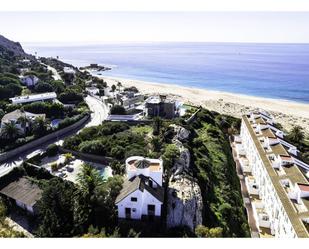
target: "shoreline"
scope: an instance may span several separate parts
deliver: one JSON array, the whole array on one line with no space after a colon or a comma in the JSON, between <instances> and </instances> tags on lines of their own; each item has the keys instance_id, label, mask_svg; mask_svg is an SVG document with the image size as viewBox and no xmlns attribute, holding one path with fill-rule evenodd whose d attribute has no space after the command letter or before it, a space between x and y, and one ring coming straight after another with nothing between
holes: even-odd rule
<instances>
[{"instance_id":1,"label":"shoreline","mask_svg":"<svg viewBox=\"0 0 309 249\"><path fill-rule=\"evenodd\" d=\"M270 112L274 117L276 121L282 124L285 129L289 130L295 125L299 125L304 128L305 133L309 133L309 104L287 100L266 98L220 91L210 90L192 87L187 87L179 85L166 83L152 82L130 79L115 77L111 77L100 75L94 75L105 80L108 85L116 84L119 80L124 87L132 86L136 86L142 94L163 94L168 95L180 101L191 104L200 105L211 110L237 117L247 113L255 109L260 108Z\"/></svg>"}]
</instances>

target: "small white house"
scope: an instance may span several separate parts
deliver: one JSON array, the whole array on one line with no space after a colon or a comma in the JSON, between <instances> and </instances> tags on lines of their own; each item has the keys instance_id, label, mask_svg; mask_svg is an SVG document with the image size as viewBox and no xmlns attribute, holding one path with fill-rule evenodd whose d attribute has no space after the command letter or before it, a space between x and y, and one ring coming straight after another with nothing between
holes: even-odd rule
<instances>
[{"instance_id":1,"label":"small white house","mask_svg":"<svg viewBox=\"0 0 309 249\"><path fill-rule=\"evenodd\" d=\"M115 203L118 209L118 218L123 219L137 219L135 220L147 219L151 220L161 216L161 210L164 199L164 190L162 186L162 182L163 164L161 159L152 159L140 157L129 157L126 161L127 178L123 185L123 188L117 197Z\"/></svg>"},{"instance_id":2,"label":"small white house","mask_svg":"<svg viewBox=\"0 0 309 249\"><path fill-rule=\"evenodd\" d=\"M21 77L21 83L29 87L34 86L38 83L39 79L39 78L34 75L29 75Z\"/></svg>"},{"instance_id":3,"label":"small white house","mask_svg":"<svg viewBox=\"0 0 309 249\"><path fill-rule=\"evenodd\" d=\"M86 90L89 94L94 95L98 95L100 91L99 88L95 87L91 86L93 87L87 87Z\"/></svg>"}]
</instances>

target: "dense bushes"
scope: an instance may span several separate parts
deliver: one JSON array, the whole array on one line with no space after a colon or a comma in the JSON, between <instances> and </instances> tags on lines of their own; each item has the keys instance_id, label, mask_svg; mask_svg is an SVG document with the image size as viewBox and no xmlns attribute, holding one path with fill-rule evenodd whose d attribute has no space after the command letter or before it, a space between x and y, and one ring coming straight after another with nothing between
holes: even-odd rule
<instances>
[{"instance_id":1,"label":"dense bushes","mask_svg":"<svg viewBox=\"0 0 309 249\"><path fill-rule=\"evenodd\" d=\"M58 99L63 103L67 104L74 103L78 103L82 101L83 101L83 95L73 90L67 90L59 95Z\"/></svg>"},{"instance_id":2,"label":"dense bushes","mask_svg":"<svg viewBox=\"0 0 309 249\"><path fill-rule=\"evenodd\" d=\"M134 132L132 132L129 125L125 123L115 122L106 122L101 125L96 127L90 127L85 129L78 134L73 137L67 138L65 140L63 146L68 149L82 151L80 152L112 157L119 160L122 160L129 156L134 155L147 155L147 143L144 138L144 135Z\"/></svg>"},{"instance_id":3,"label":"dense bushes","mask_svg":"<svg viewBox=\"0 0 309 249\"><path fill-rule=\"evenodd\" d=\"M240 191L239 180L236 173L235 166L227 136L222 131L220 127L221 123L218 118L220 115L203 110L197 114L197 119L191 125L191 130L193 134L192 140L188 145L192 155L197 178L202 191L203 201L204 205L203 218L206 226L210 228L219 227L223 229L222 232L223 236L236 237L244 237L249 236L249 232ZM208 228L201 231L201 235L211 233Z\"/></svg>"},{"instance_id":4,"label":"dense bushes","mask_svg":"<svg viewBox=\"0 0 309 249\"><path fill-rule=\"evenodd\" d=\"M125 115L126 113L126 111L124 107L119 105L115 105L111 108L110 113L112 115Z\"/></svg>"}]
</instances>

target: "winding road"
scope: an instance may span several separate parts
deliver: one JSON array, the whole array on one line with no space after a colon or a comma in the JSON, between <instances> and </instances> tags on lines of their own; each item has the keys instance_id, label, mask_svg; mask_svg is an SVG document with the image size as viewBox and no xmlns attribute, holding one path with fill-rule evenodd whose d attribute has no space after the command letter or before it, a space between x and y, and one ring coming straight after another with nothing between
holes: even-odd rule
<instances>
[{"instance_id":1,"label":"winding road","mask_svg":"<svg viewBox=\"0 0 309 249\"><path fill-rule=\"evenodd\" d=\"M60 145L63 143L63 138L76 134L84 128L92 126L96 126L100 124L105 120L108 115L108 108L102 101L95 97L88 95L85 100L89 107L91 111L91 117L89 122L85 124L82 128L76 130L72 130L62 136L57 137L56 139L52 139L45 143L35 147L31 148L31 149L4 163L0 164L0 177L6 174L11 171L15 167L20 166L25 160L30 158L40 153L45 150L46 150L47 146L54 143Z\"/></svg>"}]
</instances>

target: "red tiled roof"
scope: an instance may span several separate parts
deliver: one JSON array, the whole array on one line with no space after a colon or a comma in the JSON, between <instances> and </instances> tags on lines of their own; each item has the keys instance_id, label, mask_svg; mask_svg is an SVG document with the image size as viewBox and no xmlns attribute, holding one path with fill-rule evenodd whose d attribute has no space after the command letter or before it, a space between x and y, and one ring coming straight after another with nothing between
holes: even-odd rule
<instances>
[{"instance_id":1,"label":"red tiled roof","mask_svg":"<svg viewBox=\"0 0 309 249\"><path fill-rule=\"evenodd\" d=\"M309 184L304 184L298 183L298 185L301 191L304 191L309 192Z\"/></svg>"}]
</instances>

